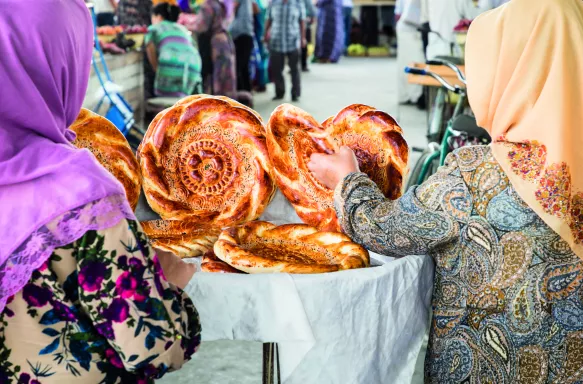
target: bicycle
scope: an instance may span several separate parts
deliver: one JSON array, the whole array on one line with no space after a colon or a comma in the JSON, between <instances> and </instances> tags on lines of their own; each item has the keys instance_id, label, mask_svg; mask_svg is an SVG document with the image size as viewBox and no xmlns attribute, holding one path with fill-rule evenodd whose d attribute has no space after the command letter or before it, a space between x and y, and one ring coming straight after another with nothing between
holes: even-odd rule
<instances>
[{"instance_id":1,"label":"bicycle","mask_svg":"<svg viewBox=\"0 0 583 384\"><path fill-rule=\"evenodd\" d=\"M431 141L426 148L412 170L406 185L406 190L412 186L421 184L437 171L439 167L444 165L447 155L457 148L468 145L488 144L491 140L487 132L478 126L473 116L462 114L467 98L466 89L449 83L442 77L430 71L423 69L407 67L405 71L410 74L432 77L439 82L442 86L439 90L437 99L445 101L446 92L451 92L459 96L452 116L447 123L447 127L443 130L442 118L439 114L440 108L436 108L430 127L430 133L440 140ZM430 65L445 65L453 70L462 84L466 84L465 76L456 65L445 60L433 60L426 63Z\"/></svg>"}]
</instances>

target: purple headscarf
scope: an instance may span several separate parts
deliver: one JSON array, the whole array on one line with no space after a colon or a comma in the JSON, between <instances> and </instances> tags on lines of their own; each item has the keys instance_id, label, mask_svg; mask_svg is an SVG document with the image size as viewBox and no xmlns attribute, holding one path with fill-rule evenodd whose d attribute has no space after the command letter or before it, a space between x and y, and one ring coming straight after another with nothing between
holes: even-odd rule
<instances>
[{"instance_id":1,"label":"purple headscarf","mask_svg":"<svg viewBox=\"0 0 583 384\"><path fill-rule=\"evenodd\" d=\"M132 214L124 199L114 199L124 194L123 187L98 163L89 151L76 149L70 142L75 134L67 129L80 111L87 87L93 46L92 20L83 0L0 0L0 313L4 308L7 298L20 290L26 283L33 271L45 262L55 248L76 240L88 229L103 229L106 224L111 226ZM92 215L108 214L108 223L102 220L79 218L79 222L44 230L42 236L35 236L49 223L71 210L105 199L120 202L118 207L107 206L108 212L91 211ZM79 228L82 222L87 224L87 228ZM121 213L112 215L112 209Z\"/></svg>"}]
</instances>

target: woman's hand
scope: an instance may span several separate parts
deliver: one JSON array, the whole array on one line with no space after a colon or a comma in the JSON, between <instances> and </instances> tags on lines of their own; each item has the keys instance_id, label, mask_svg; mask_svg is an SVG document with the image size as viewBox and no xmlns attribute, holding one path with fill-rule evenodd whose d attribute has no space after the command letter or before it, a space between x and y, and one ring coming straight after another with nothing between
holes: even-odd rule
<instances>
[{"instance_id":1,"label":"woman's hand","mask_svg":"<svg viewBox=\"0 0 583 384\"><path fill-rule=\"evenodd\" d=\"M331 155L321 154L312 154L308 166L309 169L320 182L330 189L335 189L338 184L349 174L355 172L359 172L359 168L357 159L353 152L349 147L342 146L337 153Z\"/></svg>"},{"instance_id":2,"label":"woman's hand","mask_svg":"<svg viewBox=\"0 0 583 384\"><path fill-rule=\"evenodd\" d=\"M196 266L193 264L185 262L177 256L172 253L155 249L155 251L167 281L181 289L186 287L196 271Z\"/></svg>"}]
</instances>

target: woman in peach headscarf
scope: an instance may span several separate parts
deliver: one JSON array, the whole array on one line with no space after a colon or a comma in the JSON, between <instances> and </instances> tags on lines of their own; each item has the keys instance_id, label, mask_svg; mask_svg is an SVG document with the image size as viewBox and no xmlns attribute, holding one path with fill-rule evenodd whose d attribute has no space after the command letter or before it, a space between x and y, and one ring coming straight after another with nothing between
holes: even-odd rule
<instances>
[{"instance_id":1,"label":"woman in peach headscarf","mask_svg":"<svg viewBox=\"0 0 583 384\"><path fill-rule=\"evenodd\" d=\"M433 319L425 370L426 382L445 383L570 383L583 381L583 169L583 72L583 2L579 0L512 0L507 4L476 19L470 28L466 49L466 65L470 103L480 126L488 130L494 140L493 145L462 148L449 156L446 166L423 185L411 188L399 200L387 201L372 181L359 171L354 155L346 147L333 155L313 155L310 167L317 177L336 192L336 206L344 231L356 241L377 252L397 256L428 254L435 258L436 270L433 303Z\"/></svg>"}]
</instances>

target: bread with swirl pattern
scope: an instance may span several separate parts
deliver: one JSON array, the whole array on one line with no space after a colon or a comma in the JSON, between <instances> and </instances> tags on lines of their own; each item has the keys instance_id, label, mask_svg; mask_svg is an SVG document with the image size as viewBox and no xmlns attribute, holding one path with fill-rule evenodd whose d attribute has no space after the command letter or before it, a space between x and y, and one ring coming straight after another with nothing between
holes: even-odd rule
<instances>
[{"instance_id":1,"label":"bread with swirl pattern","mask_svg":"<svg viewBox=\"0 0 583 384\"><path fill-rule=\"evenodd\" d=\"M305 223L326 231L340 231L333 200L333 191L325 186L316 179L307 166L313 153L333 153L343 146L348 146L354 151L359 163L360 169L379 185L386 197L394 199L400 196L403 178L407 173L408 147L402 135L402 130L391 116L368 106L357 104L345 108L333 117L320 124L308 113L296 107L284 104L280 106L273 112L267 125L267 145L276 183L282 192L294 207L298 215Z\"/></svg>"},{"instance_id":2,"label":"bread with swirl pattern","mask_svg":"<svg viewBox=\"0 0 583 384\"><path fill-rule=\"evenodd\" d=\"M88 110L83 108L74 123L69 128L77 135L73 143L76 147L88 149L96 158L100 164L114 176L124 187L126 195L131 207L135 210L137 206L141 189L142 182L138 162L127 140L115 125L105 118Z\"/></svg>"},{"instance_id":3,"label":"bread with swirl pattern","mask_svg":"<svg viewBox=\"0 0 583 384\"><path fill-rule=\"evenodd\" d=\"M253 220L259 217L274 195L275 185L271 176L271 168L267 154L264 125L255 112L227 98L200 96L192 96L184 99L157 115L151 124L138 150L138 157L144 181L144 192L151 208L163 218L171 220L186 220L218 227L223 227Z\"/></svg>"}]
</instances>

